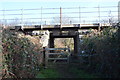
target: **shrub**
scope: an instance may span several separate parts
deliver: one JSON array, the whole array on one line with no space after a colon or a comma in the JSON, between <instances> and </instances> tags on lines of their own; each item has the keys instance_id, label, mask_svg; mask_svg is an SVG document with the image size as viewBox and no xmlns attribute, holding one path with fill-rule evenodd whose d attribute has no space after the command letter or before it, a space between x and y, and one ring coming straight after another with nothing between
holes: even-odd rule
<instances>
[{"instance_id":1,"label":"shrub","mask_svg":"<svg viewBox=\"0 0 120 80\"><path fill-rule=\"evenodd\" d=\"M39 68L42 61L42 57L41 46L37 47L39 46L34 44L27 38L25 37L18 37L18 34L20 34L19 32L8 30L10 29L4 29L3 32L3 36L2 40L3 44L3 51L4 61L3 59L4 63L3 61L4 65L4 69L5 68L9 71L16 75L19 78L31 78L35 76L37 72L38 70L39 72Z\"/></svg>"},{"instance_id":2,"label":"shrub","mask_svg":"<svg viewBox=\"0 0 120 80\"><path fill-rule=\"evenodd\" d=\"M83 46L85 48L81 48L84 50L88 52L88 53L92 53L90 52L95 51L93 52L99 55L97 56L95 56L92 61L92 66L91 64L90 69L93 71L97 71L95 72L100 73L105 77L119 77L120 73L119 70L120 72L120 52L119 54L120 50L120 43L119 45L120 37L120 30L117 26L117 28L109 27L110 28L105 28L104 30L100 32L100 35L98 35L94 34L94 35L89 37L85 37L83 40L83 44L82 42L81 47ZM89 35L91 35L90 33Z\"/></svg>"}]
</instances>

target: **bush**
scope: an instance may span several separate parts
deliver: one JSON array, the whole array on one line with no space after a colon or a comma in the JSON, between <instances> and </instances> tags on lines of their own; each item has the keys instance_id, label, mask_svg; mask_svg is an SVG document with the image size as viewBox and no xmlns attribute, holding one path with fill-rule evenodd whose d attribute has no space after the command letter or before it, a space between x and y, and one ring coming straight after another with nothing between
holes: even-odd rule
<instances>
[{"instance_id":1,"label":"bush","mask_svg":"<svg viewBox=\"0 0 120 80\"><path fill-rule=\"evenodd\" d=\"M3 32L3 36L2 40L3 44L3 49L4 63L3 61L4 65L4 68L16 75L19 78L30 78L35 77L35 76L37 72L38 70L39 72L39 68L42 61L42 57L41 46L36 45L31 42L28 38L24 37L18 37L18 33L19 35L20 33L15 31L11 31L8 29L4 29Z\"/></svg>"},{"instance_id":2,"label":"bush","mask_svg":"<svg viewBox=\"0 0 120 80\"><path fill-rule=\"evenodd\" d=\"M82 42L81 47L83 46L87 46L83 48L81 48L89 53L92 53L90 52L94 51L93 53L99 54L97 55L99 56L94 57L92 61L92 66L91 64L90 68L92 71L96 71L97 73L101 73L103 77L110 77L108 78L113 77L119 77L120 73L119 70L120 72L120 52L119 54L120 50L120 43L119 45L120 37L120 30L117 26L117 28L109 27L110 28L105 28L104 30L100 32L100 35L95 35L94 33L94 35L89 37L85 37L83 40L83 44Z\"/></svg>"}]
</instances>

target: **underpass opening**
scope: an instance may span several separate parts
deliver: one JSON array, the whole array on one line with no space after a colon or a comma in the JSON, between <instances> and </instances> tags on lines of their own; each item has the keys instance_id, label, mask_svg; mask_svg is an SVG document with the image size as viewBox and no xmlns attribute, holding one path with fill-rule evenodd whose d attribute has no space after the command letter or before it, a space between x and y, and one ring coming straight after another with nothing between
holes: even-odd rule
<instances>
[{"instance_id":1,"label":"underpass opening","mask_svg":"<svg viewBox=\"0 0 120 80\"><path fill-rule=\"evenodd\" d=\"M54 48L69 48L72 54L74 53L74 39L72 38L55 38L54 43Z\"/></svg>"},{"instance_id":2,"label":"underpass opening","mask_svg":"<svg viewBox=\"0 0 120 80\"><path fill-rule=\"evenodd\" d=\"M73 44L74 48L73 52L74 51L72 54L72 55L77 56L77 55L79 52L78 48L79 46L79 35L78 34L74 35L68 35L64 36L66 35L62 36L64 35L55 36L52 34L50 34L49 45L50 48L55 48L55 39L60 39L58 38L65 39L72 39L72 41L74 45ZM56 42L56 44L57 44L57 43Z\"/></svg>"}]
</instances>

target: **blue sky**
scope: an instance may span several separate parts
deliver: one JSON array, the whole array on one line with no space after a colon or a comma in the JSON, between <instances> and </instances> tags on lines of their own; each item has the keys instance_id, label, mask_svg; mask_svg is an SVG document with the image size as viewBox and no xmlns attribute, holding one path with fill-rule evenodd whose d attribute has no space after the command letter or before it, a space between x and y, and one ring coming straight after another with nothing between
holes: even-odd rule
<instances>
[{"instance_id":1,"label":"blue sky","mask_svg":"<svg viewBox=\"0 0 120 80\"><path fill-rule=\"evenodd\" d=\"M96 11L99 9L95 8L97 9L93 8L90 8L91 7L106 6L116 6L118 5L118 1L120 0L1 0L0 5L0 10L4 10L5 8L5 10L20 9L29 9L42 8L40 7L45 8L60 8L60 7L64 8L74 7L88 7L88 8L84 8L80 10L82 11L84 12L87 11ZM108 15L108 14L110 11L112 15L116 15L118 14L114 12L113 14L112 11L117 11L117 8L113 8L115 7L111 8L102 8L101 11L109 11L105 13L104 13L103 17L104 15ZM22 12L20 11L9 11L7 12L6 10L5 14L19 14ZM25 16L24 14L24 18L31 18L35 17L36 18L41 17L41 15L27 15ZM78 12L79 10L80 9L73 9L69 10L71 9L67 10L65 9L65 10L63 9L62 13L63 12ZM16 15L10 15L12 16L7 17L9 16L5 16L6 19L19 18L21 18L21 15L17 16L19 15L14 16ZM59 9L57 10L47 10L42 12L47 13L48 11L48 13L52 12L54 13L58 12L59 13ZM65 14L65 16L68 15L66 16L73 17L79 17L79 14ZM40 13L41 11L36 10L38 11L33 10L35 11L24 11L24 13ZM85 14L81 14L81 16L86 16L90 15L91 16L96 16L94 15L98 16L98 12L97 14L87 14L83 13ZM55 17L60 15L58 14L54 15L56 14L52 15L42 15L42 17L48 17L50 16ZM0 12L1 15L1 19L3 19L3 15L2 17L3 12ZM50 23L50 20L47 20L48 23ZM78 21L78 20L79 19L75 20ZM96 19L94 20L99 20L97 19ZM102 12L101 15L102 16ZM86 18L85 20L87 20ZM82 21L84 21L83 19Z\"/></svg>"},{"instance_id":2,"label":"blue sky","mask_svg":"<svg viewBox=\"0 0 120 80\"><path fill-rule=\"evenodd\" d=\"M104 6L109 6L113 5L113 6L118 4L118 0L114 0L113 2L111 1L107 1L103 0L105 1L99 1L101 0L97 1L96 0L94 1L92 0L92 2L89 1L91 0L87 1L86 0L84 1L81 0L81 2L78 0L78 3L77 0L72 2L73 1L67 1L63 0L65 1L61 1L59 0L58 2L56 1L48 1L50 0L46 1L32 1L34 2L30 1L26 2L25 0L25 2L19 1L21 2L13 1L10 2L10 0L7 2L3 2L5 1L1 2L2 7L1 5L1 10L2 8L9 9L15 9L19 8L17 9L26 8L38 8L42 6L43 7L61 7L59 6L64 7L71 7L84 6L82 7L86 6L84 7L89 6L89 7L94 6L99 6L97 5Z\"/></svg>"}]
</instances>

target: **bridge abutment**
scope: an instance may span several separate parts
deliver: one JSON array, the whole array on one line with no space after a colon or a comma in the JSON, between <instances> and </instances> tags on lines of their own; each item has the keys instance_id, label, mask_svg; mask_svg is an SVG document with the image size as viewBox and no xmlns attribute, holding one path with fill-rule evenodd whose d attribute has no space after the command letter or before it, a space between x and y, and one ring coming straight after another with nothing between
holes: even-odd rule
<instances>
[{"instance_id":1,"label":"bridge abutment","mask_svg":"<svg viewBox=\"0 0 120 80\"><path fill-rule=\"evenodd\" d=\"M68 33L62 33L62 30L61 32L59 31L53 31L51 34L50 32L49 45L50 48L54 48L54 44L56 44L54 42L55 38L73 38L74 40L74 54L73 52L72 56L76 56L76 58L79 52L79 43L80 45L79 36L79 32L76 30L72 30L70 31L66 32Z\"/></svg>"},{"instance_id":2,"label":"bridge abutment","mask_svg":"<svg viewBox=\"0 0 120 80\"><path fill-rule=\"evenodd\" d=\"M49 44L50 49L51 48L54 48L54 38L52 33L50 33Z\"/></svg>"}]
</instances>

